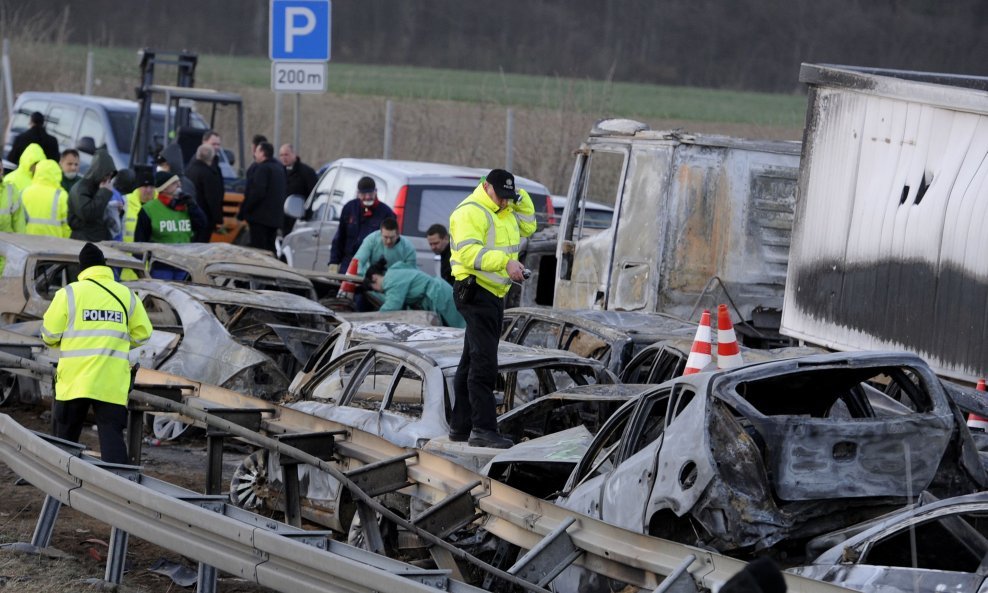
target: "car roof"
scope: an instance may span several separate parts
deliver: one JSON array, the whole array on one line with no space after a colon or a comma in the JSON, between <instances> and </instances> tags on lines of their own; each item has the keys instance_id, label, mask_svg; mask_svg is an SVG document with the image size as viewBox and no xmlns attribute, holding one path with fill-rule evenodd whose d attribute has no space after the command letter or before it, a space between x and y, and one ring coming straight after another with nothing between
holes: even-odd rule
<instances>
[{"instance_id":1,"label":"car roof","mask_svg":"<svg viewBox=\"0 0 988 593\"><path fill-rule=\"evenodd\" d=\"M464 186L472 186L477 184L480 178L488 173L491 169L477 168L440 163L397 160L350 158L341 158L326 164L325 167L337 165L366 171L371 174L391 178L399 183L416 183L423 184L432 181L454 182L461 181ZM519 175L515 175L517 185L525 190L548 195L548 189L542 184L536 181Z\"/></svg>"},{"instance_id":2,"label":"car roof","mask_svg":"<svg viewBox=\"0 0 988 593\"><path fill-rule=\"evenodd\" d=\"M174 265L203 272L220 264L236 264L260 274L268 273L272 276L292 278L307 284L311 283L306 277L293 268L260 250L220 242L216 243L166 244L159 243L125 242L112 242L108 244L128 253L143 255L150 250L156 258Z\"/></svg>"},{"instance_id":3,"label":"car roof","mask_svg":"<svg viewBox=\"0 0 988 593\"><path fill-rule=\"evenodd\" d=\"M78 240L47 236L5 232L0 232L0 244L5 252L19 251L25 256L42 256L77 257L86 242ZM106 258L108 263L130 267L141 267L139 262L130 255L100 242L98 246Z\"/></svg>"},{"instance_id":4,"label":"car roof","mask_svg":"<svg viewBox=\"0 0 988 593\"><path fill-rule=\"evenodd\" d=\"M220 304L239 305L282 312L292 312L335 316L331 311L322 305L305 297L283 292L266 290L255 290L199 284L154 280L143 280L124 283L134 289L142 289L165 295L176 293L182 293L201 302Z\"/></svg>"},{"instance_id":5,"label":"car roof","mask_svg":"<svg viewBox=\"0 0 988 593\"><path fill-rule=\"evenodd\" d=\"M427 342L418 342L408 344L386 341L367 341L349 349L345 352L362 349L379 349L383 351L399 351L428 360L443 370L445 375L454 374L459 365L463 349L463 338L445 338ZM499 367L525 366L534 363L549 362L570 363L590 366L603 370L603 365L599 361L582 357L566 351L522 346L501 341L498 347L498 361Z\"/></svg>"},{"instance_id":6,"label":"car roof","mask_svg":"<svg viewBox=\"0 0 988 593\"><path fill-rule=\"evenodd\" d=\"M634 311L568 310L545 307L517 307L505 310L505 317L526 315L536 319L543 319L574 324L598 332L603 335L617 336L622 333L638 343L652 343L675 336L694 336L698 324L662 313Z\"/></svg>"},{"instance_id":7,"label":"car roof","mask_svg":"<svg viewBox=\"0 0 988 593\"><path fill-rule=\"evenodd\" d=\"M114 111L137 112L139 103L131 100L108 97L85 95L70 93L29 91L18 95L18 103L32 99L55 100L68 104L93 107L98 106ZM164 113L165 106L161 104L152 104L152 111L156 113Z\"/></svg>"}]
</instances>

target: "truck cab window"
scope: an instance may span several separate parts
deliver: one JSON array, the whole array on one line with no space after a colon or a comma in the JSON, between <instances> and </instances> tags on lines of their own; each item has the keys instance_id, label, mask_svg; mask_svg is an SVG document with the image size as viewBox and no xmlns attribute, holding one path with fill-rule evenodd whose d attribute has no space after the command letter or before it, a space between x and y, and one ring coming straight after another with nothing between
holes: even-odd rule
<instances>
[{"instance_id":1,"label":"truck cab window","mask_svg":"<svg viewBox=\"0 0 988 593\"><path fill-rule=\"evenodd\" d=\"M612 220L601 216L601 211L614 208L617 202L618 194L621 184L625 160L625 153L600 150L593 150L586 160L582 174L577 196L577 206L573 223L569 228L570 239L577 240L596 233L611 226Z\"/></svg>"}]
</instances>

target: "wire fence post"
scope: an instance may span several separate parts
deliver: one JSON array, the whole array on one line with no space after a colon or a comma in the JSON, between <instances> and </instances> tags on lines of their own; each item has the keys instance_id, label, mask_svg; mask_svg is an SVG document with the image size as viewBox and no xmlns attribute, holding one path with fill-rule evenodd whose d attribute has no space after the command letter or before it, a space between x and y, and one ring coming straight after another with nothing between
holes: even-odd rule
<instances>
[{"instance_id":1,"label":"wire fence post","mask_svg":"<svg viewBox=\"0 0 988 593\"><path fill-rule=\"evenodd\" d=\"M90 49L87 53L86 70L85 79L84 94L88 96L92 94L93 88L94 66L94 52Z\"/></svg>"},{"instance_id":2,"label":"wire fence post","mask_svg":"<svg viewBox=\"0 0 988 593\"><path fill-rule=\"evenodd\" d=\"M7 122L13 119L13 100L12 79L10 55L9 56L10 48L9 40L5 38L2 44L2 61L0 61L0 68L2 68L4 94Z\"/></svg>"},{"instance_id":3,"label":"wire fence post","mask_svg":"<svg viewBox=\"0 0 988 593\"><path fill-rule=\"evenodd\" d=\"M513 171L513 153L514 131L514 115L513 108L508 108L506 112L506 133L505 156L505 168L508 172Z\"/></svg>"},{"instance_id":4,"label":"wire fence post","mask_svg":"<svg viewBox=\"0 0 988 593\"><path fill-rule=\"evenodd\" d=\"M390 99L386 101L385 123L383 153L383 159L387 160L391 158L392 148L393 107L393 103Z\"/></svg>"}]
</instances>

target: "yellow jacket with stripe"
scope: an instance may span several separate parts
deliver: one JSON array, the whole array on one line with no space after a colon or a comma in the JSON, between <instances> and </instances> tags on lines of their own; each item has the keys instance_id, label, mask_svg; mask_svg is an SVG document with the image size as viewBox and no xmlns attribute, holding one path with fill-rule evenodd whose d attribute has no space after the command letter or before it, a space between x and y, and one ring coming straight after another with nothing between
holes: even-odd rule
<instances>
[{"instance_id":1,"label":"yellow jacket with stripe","mask_svg":"<svg viewBox=\"0 0 988 593\"><path fill-rule=\"evenodd\" d=\"M68 193L61 185L62 173L59 164L55 161L46 159L38 163L31 183L22 194L22 201L27 223L24 231L29 234L69 238L71 230L67 223L68 203Z\"/></svg>"},{"instance_id":2,"label":"yellow jacket with stripe","mask_svg":"<svg viewBox=\"0 0 988 593\"><path fill-rule=\"evenodd\" d=\"M528 237L536 231L536 223L532 199L525 190L520 190L521 200L500 210L487 194L481 183L467 198L460 203L450 216L451 269L455 279L462 280L471 275L476 276L478 284L498 297L506 295L512 284L505 269L509 260L518 260L521 237Z\"/></svg>"},{"instance_id":3,"label":"yellow jacket with stripe","mask_svg":"<svg viewBox=\"0 0 988 593\"><path fill-rule=\"evenodd\" d=\"M139 346L147 342L151 334L152 326L142 303L130 289L114 281L112 269L105 266L92 266L79 273L79 279L58 291L44 316L41 334L47 345L60 347L61 352L56 372L56 400L69 400L77 398L89 398L121 405L126 404L129 391L130 369L128 354L132 346Z\"/></svg>"}]
</instances>

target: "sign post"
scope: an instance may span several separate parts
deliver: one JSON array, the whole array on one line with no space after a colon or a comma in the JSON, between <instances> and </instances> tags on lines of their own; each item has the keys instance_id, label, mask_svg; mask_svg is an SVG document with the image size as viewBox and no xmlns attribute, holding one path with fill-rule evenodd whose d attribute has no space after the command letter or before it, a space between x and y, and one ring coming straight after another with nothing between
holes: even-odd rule
<instances>
[{"instance_id":1,"label":"sign post","mask_svg":"<svg viewBox=\"0 0 988 593\"><path fill-rule=\"evenodd\" d=\"M296 93L295 108L294 144L297 151L299 143L300 93L323 93L328 89L327 63L330 59L331 35L331 0L270 0L269 56L272 61L271 88L277 94L285 92ZM280 144L280 101L276 101L275 118L275 145Z\"/></svg>"}]
</instances>

